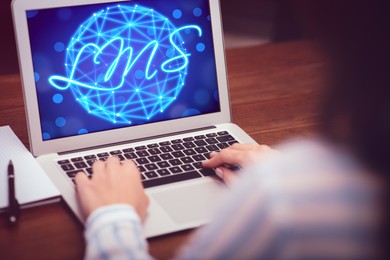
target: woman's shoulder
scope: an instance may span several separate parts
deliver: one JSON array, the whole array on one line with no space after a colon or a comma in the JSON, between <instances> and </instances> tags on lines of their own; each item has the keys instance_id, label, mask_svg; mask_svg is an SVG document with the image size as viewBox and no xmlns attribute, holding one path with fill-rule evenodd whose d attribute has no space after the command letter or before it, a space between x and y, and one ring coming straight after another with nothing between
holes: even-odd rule
<instances>
[{"instance_id":1,"label":"woman's shoulder","mask_svg":"<svg viewBox=\"0 0 390 260\"><path fill-rule=\"evenodd\" d=\"M334 249L340 242L339 246L353 246L347 256L358 256L361 252L364 256L375 243L374 235L380 222L381 205L380 194L382 183L372 174L363 167L359 163L353 156L346 151L318 139L292 140L279 146L280 154L253 166L246 174L247 182L257 183L257 189L263 191L261 199L267 206L268 213L288 234L294 234L294 241L302 241L299 245L302 252L310 252L310 245L323 250L323 255L327 255L329 247ZM328 241L339 241L336 243L323 243L323 239L332 238ZM357 239L362 239L365 243L361 243ZM359 232L359 237L354 236Z\"/></svg>"},{"instance_id":2,"label":"woman's shoulder","mask_svg":"<svg viewBox=\"0 0 390 260\"><path fill-rule=\"evenodd\" d=\"M351 152L344 148L331 143L322 138L301 138L289 140L274 147L281 153L279 158L273 158L269 161L280 166L278 167L291 167L291 172L309 172L312 174L317 174L325 171L331 173L336 172L345 174L350 173L364 172L365 168L360 163Z\"/></svg>"},{"instance_id":3,"label":"woman's shoulder","mask_svg":"<svg viewBox=\"0 0 390 260\"><path fill-rule=\"evenodd\" d=\"M280 152L262 161L248 169L248 178L258 183L264 189L274 189L273 192L277 192L291 197L297 194L313 197L316 194L322 194L339 200L346 199L350 200L355 198L350 194L365 194L365 196L375 195L381 188L381 181L371 172L363 166L360 163L354 156L345 149L336 146L322 139L313 139L297 139L289 141L277 146L276 149Z\"/></svg>"}]
</instances>

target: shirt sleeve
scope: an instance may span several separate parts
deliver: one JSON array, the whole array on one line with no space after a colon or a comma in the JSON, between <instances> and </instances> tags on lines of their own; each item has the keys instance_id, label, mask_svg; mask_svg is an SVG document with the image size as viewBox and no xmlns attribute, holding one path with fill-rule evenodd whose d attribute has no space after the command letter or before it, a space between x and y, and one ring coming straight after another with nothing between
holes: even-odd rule
<instances>
[{"instance_id":1,"label":"shirt sleeve","mask_svg":"<svg viewBox=\"0 0 390 260\"><path fill-rule=\"evenodd\" d=\"M266 259L275 259L276 253L269 245L280 242L271 240L279 240L279 237L275 237L283 227L281 219L276 216L274 210L270 210L269 207L276 207L276 204L270 204L270 197L257 179L250 175L253 173L249 171L244 173L243 179L237 186L233 187L230 193L225 199L213 219L213 221L197 231L190 241L179 253L176 258L181 259Z\"/></svg>"},{"instance_id":2,"label":"shirt sleeve","mask_svg":"<svg viewBox=\"0 0 390 260\"><path fill-rule=\"evenodd\" d=\"M374 225L377 221L374 191L378 188L369 186L367 178L359 175L357 168L341 155L314 144L300 143L284 148L283 153L269 158L241 173L241 180L233 186L210 223L198 230L190 241L177 255L177 259L360 259L378 259L374 255L375 236L376 232Z\"/></svg>"},{"instance_id":3,"label":"shirt sleeve","mask_svg":"<svg viewBox=\"0 0 390 260\"><path fill-rule=\"evenodd\" d=\"M147 243L142 232L142 226L139 218L132 206L125 204L116 204L114 205L106 206L98 209L91 214L86 223L85 236L87 246L85 255L85 259L153 259L148 253Z\"/></svg>"}]
</instances>

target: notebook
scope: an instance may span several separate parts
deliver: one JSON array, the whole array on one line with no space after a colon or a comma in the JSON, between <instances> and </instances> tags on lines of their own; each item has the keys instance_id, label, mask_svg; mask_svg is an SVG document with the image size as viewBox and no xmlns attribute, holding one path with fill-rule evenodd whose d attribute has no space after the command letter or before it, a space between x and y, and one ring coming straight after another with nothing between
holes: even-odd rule
<instances>
[{"instance_id":1,"label":"notebook","mask_svg":"<svg viewBox=\"0 0 390 260\"><path fill-rule=\"evenodd\" d=\"M14 166L15 178L15 196L21 208L27 208L54 202L60 201L60 193L56 188L30 153L18 138L9 126L0 126L0 138L1 142L0 151L0 194L0 212L5 211L8 206L8 176L7 172L9 161L11 160Z\"/></svg>"},{"instance_id":2,"label":"notebook","mask_svg":"<svg viewBox=\"0 0 390 260\"><path fill-rule=\"evenodd\" d=\"M105 160L109 156L117 156L123 159L134 159L142 173L143 183L150 200L149 212L144 229L145 236L150 237L199 226L208 222L215 208L226 189L214 176L214 172L201 167L201 159L207 157L211 151L217 151L231 145L235 142L246 143L255 142L231 120L219 0L171 0L167 1L141 0L128 1L64 0L43 1L39 0L14 0L12 5L31 148L32 152L46 173L60 191L67 204L78 218L83 221L77 204L75 186L72 180L76 171L82 170L89 175L93 174L89 166L97 159Z\"/></svg>"}]
</instances>

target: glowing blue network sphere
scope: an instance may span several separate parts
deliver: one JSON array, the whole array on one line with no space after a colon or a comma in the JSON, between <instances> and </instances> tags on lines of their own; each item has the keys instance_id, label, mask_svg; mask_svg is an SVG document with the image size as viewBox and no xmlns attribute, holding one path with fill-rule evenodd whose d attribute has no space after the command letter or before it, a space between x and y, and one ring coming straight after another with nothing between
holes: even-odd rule
<instances>
[{"instance_id":1,"label":"glowing blue network sphere","mask_svg":"<svg viewBox=\"0 0 390 260\"><path fill-rule=\"evenodd\" d=\"M202 31L198 26L192 25L176 28L168 19L152 9L139 6L116 5L94 14L82 24L74 34L66 50L66 60L65 64L67 77L57 75L51 76L49 80L52 86L61 90L70 89L78 103L83 106L88 113L115 123L132 124L133 120L142 121L147 121L158 113L162 113L176 98L184 86L189 62L189 55L184 48L182 38L180 34L182 31L195 30L201 37Z\"/></svg>"}]
</instances>

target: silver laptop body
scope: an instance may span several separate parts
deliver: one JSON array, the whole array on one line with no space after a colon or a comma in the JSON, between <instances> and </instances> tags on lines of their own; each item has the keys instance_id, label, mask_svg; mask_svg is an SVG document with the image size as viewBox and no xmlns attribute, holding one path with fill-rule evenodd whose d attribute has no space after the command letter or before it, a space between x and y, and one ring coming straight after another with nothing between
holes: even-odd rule
<instances>
[{"instance_id":1,"label":"silver laptop body","mask_svg":"<svg viewBox=\"0 0 390 260\"><path fill-rule=\"evenodd\" d=\"M61 192L64 199L79 220L84 222L76 199L75 187L67 168L79 169L82 164L76 160L93 157L99 159L101 155L118 155L125 159L147 150L149 160L157 159L160 168L151 168L145 178L146 191L150 198L150 207L144 231L147 238L194 227L207 223L225 190L224 186L212 176L202 173L202 169L192 168L181 173L199 174L200 177L182 180L178 176L172 184L165 181L177 175L166 170L163 166L183 159L182 152L191 160L199 157L191 154L198 144L207 141L206 149L210 152L217 146L220 150L228 144L214 144L214 140L247 143L256 142L231 121L219 0L168 0L164 1L144 0L125 1L67 0L44 1L40 0L13 0L12 5L31 150L46 173ZM152 154L157 146L170 143L180 157L165 161L160 154ZM156 185L155 177L164 178L161 185Z\"/></svg>"}]
</instances>

